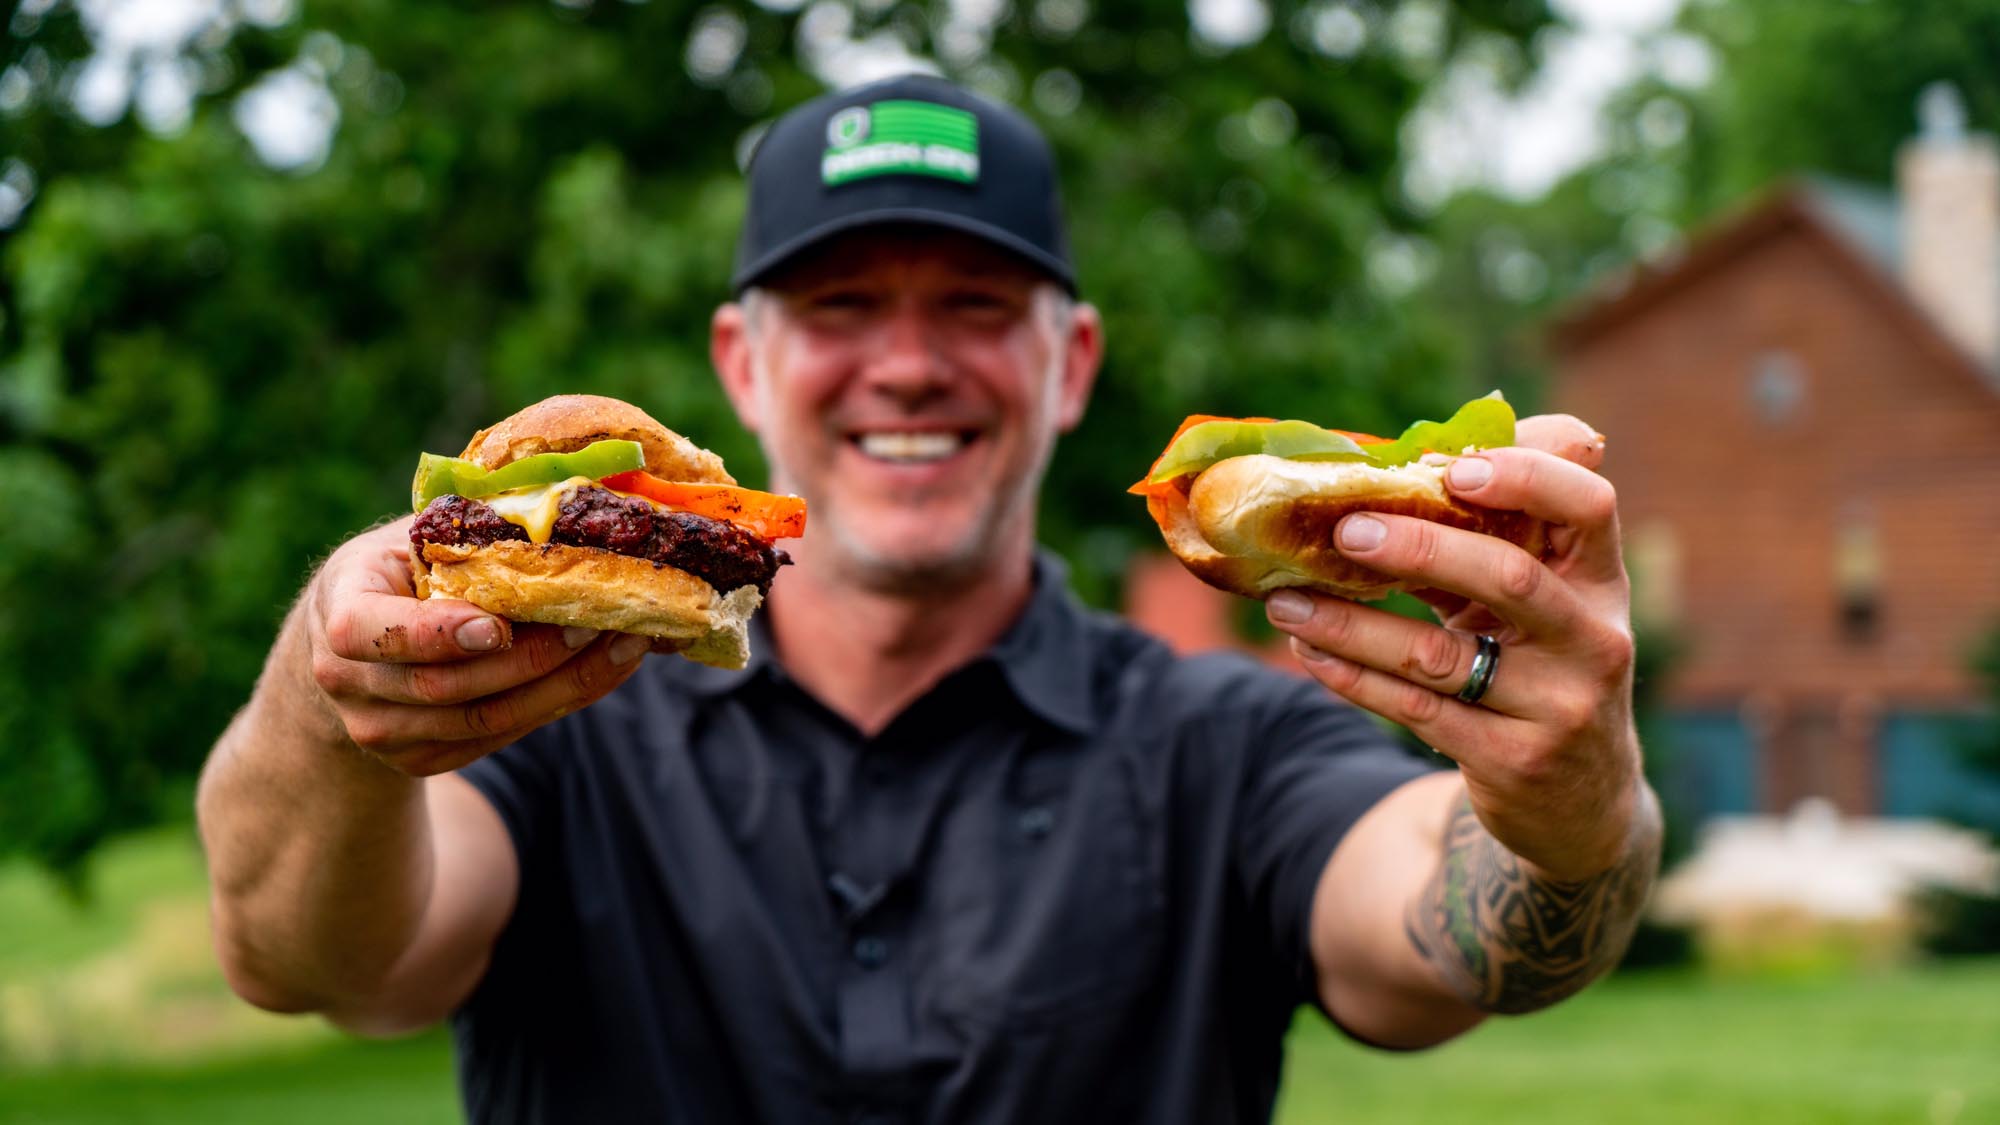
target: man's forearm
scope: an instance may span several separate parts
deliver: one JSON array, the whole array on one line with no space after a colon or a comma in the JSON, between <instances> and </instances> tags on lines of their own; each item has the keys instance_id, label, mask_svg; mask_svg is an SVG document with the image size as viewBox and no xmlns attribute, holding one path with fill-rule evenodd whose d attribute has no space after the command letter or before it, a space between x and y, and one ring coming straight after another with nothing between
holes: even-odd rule
<instances>
[{"instance_id":1,"label":"man's forearm","mask_svg":"<svg viewBox=\"0 0 2000 1125\"><path fill-rule=\"evenodd\" d=\"M1631 938L1658 867L1661 830L1658 805L1642 785L1624 852L1607 870L1580 880L1546 878L1505 848L1484 829L1467 799L1456 805L1446 825L1443 861L1408 911L1404 929L1419 955L1461 999L1486 1012L1512 1014L1534 1011L1573 995L1616 963Z\"/></svg>"},{"instance_id":2,"label":"man's forearm","mask_svg":"<svg viewBox=\"0 0 2000 1125\"><path fill-rule=\"evenodd\" d=\"M334 718L314 703L304 682L304 647L296 612L279 639L252 699L217 743L203 774L197 797L198 818L209 862L218 951L234 987L254 1004L286 1010L314 1009L373 984L409 944L428 895L431 858L422 783L366 758L348 742Z\"/></svg>"}]
</instances>

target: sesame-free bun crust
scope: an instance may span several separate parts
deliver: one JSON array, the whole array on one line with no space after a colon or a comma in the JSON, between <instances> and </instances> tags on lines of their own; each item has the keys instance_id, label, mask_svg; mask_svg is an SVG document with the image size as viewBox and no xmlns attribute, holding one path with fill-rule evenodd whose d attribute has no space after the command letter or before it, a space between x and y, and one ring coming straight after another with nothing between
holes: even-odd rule
<instances>
[{"instance_id":1,"label":"sesame-free bun crust","mask_svg":"<svg viewBox=\"0 0 2000 1125\"><path fill-rule=\"evenodd\" d=\"M1417 585L1365 567L1341 555L1333 544L1335 526L1347 515L1360 510L1407 515L1501 538L1539 556L1544 546L1544 525L1525 514L1464 504L1449 494L1444 485L1445 465L1417 463L1390 469L1349 462L1301 462L1263 454L1222 460L1197 476L1188 490L1162 490L1148 497L1149 508L1162 530L1169 550L1197 577L1217 588L1260 600L1279 588L1300 587L1351 599L1368 600Z\"/></svg>"},{"instance_id":2,"label":"sesame-free bun crust","mask_svg":"<svg viewBox=\"0 0 2000 1125\"><path fill-rule=\"evenodd\" d=\"M630 440L639 442L645 453L645 471L671 482L736 484L719 457L669 429L637 407L617 399L592 395L559 395L540 401L477 433L460 456L490 470L525 457L552 452L573 452L601 440Z\"/></svg>"},{"instance_id":3,"label":"sesame-free bun crust","mask_svg":"<svg viewBox=\"0 0 2000 1125\"><path fill-rule=\"evenodd\" d=\"M417 597L456 597L511 620L611 630L656 638L654 651L677 652L697 662L725 668L742 668L748 659L747 624L763 597L753 585L721 594L702 579L681 570L595 548L505 541L482 547L425 543L420 555L411 553Z\"/></svg>"}]
</instances>

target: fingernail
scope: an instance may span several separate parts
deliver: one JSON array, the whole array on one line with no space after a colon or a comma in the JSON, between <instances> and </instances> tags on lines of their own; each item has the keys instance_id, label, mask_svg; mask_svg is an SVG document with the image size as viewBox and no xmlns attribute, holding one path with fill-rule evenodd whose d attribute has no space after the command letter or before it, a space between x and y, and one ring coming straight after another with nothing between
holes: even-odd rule
<instances>
[{"instance_id":1,"label":"fingernail","mask_svg":"<svg viewBox=\"0 0 2000 1125\"><path fill-rule=\"evenodd\" d=\"M601 634L599 630L587 627L569 626L562 629L562 639L567 648L574 650L582 647Z\"/></svg>"},{"instance_id":2,"label":"fingernail","mask_svg":"<svg viewBox=\"0 0 2000 1125\"><path fill-rule=\"evenodd\" d=\"M480 652L493 650L499 646L502 636L498 622L490 617L481 617L466 622L457 628L454 635L458 646L467 651Z\"/></svg>"},{"instance_id":3,"label":"fingernail","mask_svg":"<svg viewBox=\"0 0 2000 1125\"><path fill-rule=\"evenodd\" d=\"M1456 460L1448 469L1448 482L1454 488L1464 490L1473 490L1483 486L1491 480L1493 472L1491 463L1485 459L1467 457Z\"/></svg>"},{"instance_id":4,"label":"fingernail","mask_svg":"<svg viewBox=\"0 0 2000 1125\"><path fill-rule=\"evenodd\" d=\"M652 642L650 637L629 634L620 637L609 646L608 655L612 663L619 665L630 664L650 648Z\"/></svg>"},{"instance_id":5,"label":"fingernail","mask_svg":"<svg viewBox=\"0 0 2000 1125\"><path fill-rule=\"evenodd\" d=\"M1355 515L1346 519L1339 525L1338 536L1339 545L1344 549L1364 551L1378 547L1386 540L1387 528L1379 519L1365 515Z\"/></svg>"},{"instance_id":6,"label":"fingernail","mask_svg":"<svg viewBox=\"0 0 2000 1125\"><path fill-rule=\"evenodd\" d=\"M1314 663L1324 662L1329 658L1328 654L1316 647L1294 636L1292 640L1292 647L1295 653L1301 660Z\"/></svg>"},{"instance_id":7,"label":"fingernail","mask_svg":"<svg viewBox=\"0 0 2000 1125\"><path fill-rule=\"evenodd\" d=\"M1314 606L1311 600L1300 592L1290 589L1282 589L1271 594L1266 603L1268 616L1274 622L1292 624L1303 623L1311 618Z\"/></svg>"}]
</instances>

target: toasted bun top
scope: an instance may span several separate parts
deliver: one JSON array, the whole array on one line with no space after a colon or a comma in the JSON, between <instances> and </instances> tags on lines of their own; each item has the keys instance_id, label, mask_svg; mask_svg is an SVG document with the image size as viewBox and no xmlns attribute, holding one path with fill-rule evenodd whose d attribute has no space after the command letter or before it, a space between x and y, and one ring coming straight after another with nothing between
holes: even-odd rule
<instances>
[{"instance_id":1,"label":"toasted bun top","mask_svg":"<svg viewBox=\"0 0 2000 1125\"><path fill-rule=\"evenodd\" d=\"M528 456L554 452L572 452L600 440L636 440L644 450L646 471L659 478L674 482L735 484L718 457L671 430L634 405L610 397L591 395L559 395L540 401L475 434L461 456L490 470Z\"/></svg>"}]
</instances>

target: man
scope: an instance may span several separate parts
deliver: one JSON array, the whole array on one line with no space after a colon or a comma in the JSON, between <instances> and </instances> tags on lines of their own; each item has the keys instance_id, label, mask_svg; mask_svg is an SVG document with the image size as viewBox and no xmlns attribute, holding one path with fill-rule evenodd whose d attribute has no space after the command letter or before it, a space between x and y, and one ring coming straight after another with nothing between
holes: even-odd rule
<instances>
[{"instance_id":1,"label":"man","mask_svg":"<svg viewBox=\"0 0 2000 1125\"><path fill-rule=\"evenodd\" d=\"M1596 438L1572 418L1525 421L1522 446L1460 460L1452 487L1471 502L1528 511L1554 525L1548 557L1420 520L1355 515L1338 532L1343 551L1434 590L1447 629L1303 594L1273 596L1269 616L1294 637L1316 684L1222 656L1186 659L1069 599L1059 565L1034 553L1034 498L1055 437L1080 420L1103 348L1097 312L1076 300L1047 145L1021 116L933 79L904 78L820 99L779 121L756 154L733 302L713 317L712 356L729 396L768 454L776 487L807 495L813 518L757 627L752 667L733 673L643 655L646 640L505 623L464 604L410 599L401 521L342 545L302 592L252 698L214 750L197 802L213 869L217 946L232 985L252 1003L386 1035L451 1018L469 1117L484 1121L1258 1121L1272 1112L1283 1034L1297 1005L1315 1002L1358 1039L1395 1048L1436 1044L1495 1012L1530 1011L1572 994L1616 959L1652 876L1659 828L1630 716L1631 645L1611 488L1591 471ZM1463 768L1426 774L1334 694L1406 723ZM1504 642L1481 700L1461 703L1479 633Z\"/></svg>"}]
</instances>

